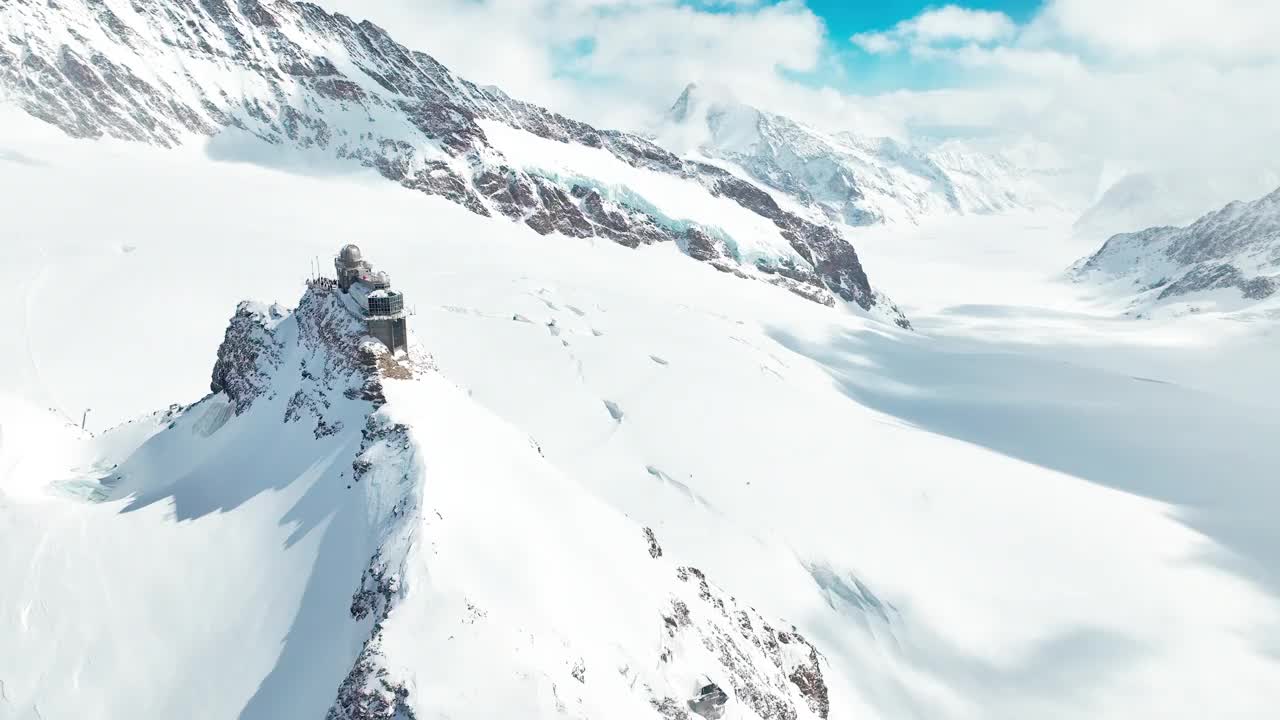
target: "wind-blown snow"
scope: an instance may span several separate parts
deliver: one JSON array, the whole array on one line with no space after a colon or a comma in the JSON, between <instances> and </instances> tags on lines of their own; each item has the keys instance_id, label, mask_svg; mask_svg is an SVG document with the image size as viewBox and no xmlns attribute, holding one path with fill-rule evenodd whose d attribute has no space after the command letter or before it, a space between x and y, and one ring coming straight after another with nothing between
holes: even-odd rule
<instances>
[{"instance_id":1,"label":"wind-blown snow","mask_svg":"<svg viewBox=\"0 0 1280 720\"><path fill-rule=\"evenodd\" d=\"M372 626L347 614L387 506L336 482L360 442L358 425L317 440L310 423L281 423L286 394L231 420L215 395L167 422L163 414L103 435L105 425L204 396L217 347L238 299L296 304L311 259L356 241L404 290L415 341L434 356L440 378L386 382L386 420L412 427L423 491L404 587L383 628L385 666L422 714L485 715L534 699L533 715L645 713L613 659L636 656L635 683L684 687L704 665L695 642L675 676L660 673L661 616L651 634L619 620L644 614L675 563L695 566L740 602L795 628L827 658L832 718L1268 718L1280 700L1280 541L1274 520L1278 396L1266 381L1275 332L1261 323L1122 324L1046 277L1082 251L1064 242L1032 253L1026 238L1066 238L1067 222L1043 216L859 232L888 286L912 302L922 334L904 333L688 262L671 245L628 249L606 241L546 236L359 175L316 177L113 143L76 144L6 114L4 150L26 159L0 162L9 255L0 272L0 375L6 395L0 410L0 593L0 716L317 717L328 708ZM93 504L81 492L130 457L124 498ZM652 527L664 560L650 558L638 527ZM90 440L65 424L89 405ZM567 655L584 656L586 684L575 681Z\"/></svg>"}]
</instances>

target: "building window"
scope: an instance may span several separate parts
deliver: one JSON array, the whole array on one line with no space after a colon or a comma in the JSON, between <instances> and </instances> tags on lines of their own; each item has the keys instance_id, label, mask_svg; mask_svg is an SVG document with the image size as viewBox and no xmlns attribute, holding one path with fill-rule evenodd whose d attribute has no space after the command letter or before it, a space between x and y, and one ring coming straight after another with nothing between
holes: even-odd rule
<instances>
[{"instance_id":1,"label":"building window","mask_svg":"<svg viewBox=\"0 0 1280 720\"><path fill-rule=\"evenodd\" d=\"M387 315L401 312L403 308L403 297L397 293L395 294L390 294L384 297L370 297L368 300L368 309L371 314L378 314Z\"/></svg>"}]
</instances>

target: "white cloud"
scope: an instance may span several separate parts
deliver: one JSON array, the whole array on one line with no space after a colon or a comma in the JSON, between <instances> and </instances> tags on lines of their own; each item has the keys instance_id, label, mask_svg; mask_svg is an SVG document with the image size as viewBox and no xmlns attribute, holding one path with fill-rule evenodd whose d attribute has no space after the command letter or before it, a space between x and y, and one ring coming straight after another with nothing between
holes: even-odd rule
<instances>
[{"instance_id":1,"label":"white cloud","mask_svg":"<svg viewBox=\"0 0 1280 720\"><path fill-rule=\"evenodd\" d=\"M939 43L958 41L983 44L1007 38L1016 32L1016 24L1002 12L969 9L953 5L927 10L916 17L901 21L888 31L855 34L851 39L856 45L873 54L881 54L895 52L901 48L924 49Z\"/></svg>"},{"instance_id":2,"label":"white cloud","mask_svg":"<svg viewBox=\"0 0 1280 720\"><path fill-rule=\"evenodd\" d=\"M1277 35L1280 31L1280 3L1273 0L1214 0L1207 2L1156 0L1050 0L1037 21L1041 28L1088 48L1119 59L1149 58L1202 58L1220 62L1243 62L1280 57Z\"/></svg>"},{"instance_id":3,"label":"white cloud","mask_svg":"<svg viewBox=\"0 0 1280 720\"><path fill-rule=\"evenodd\" d=\"M470 80L502 86L513 96L534 101L602 126L634 127L674 101L685 84L696 81L747 89L742 95L756 102L777 101L795 89L778 70L805 72L817 68L828 45L823 22L800 0L766 3L755 0L704 0L692 6L670 0L353 0L325 0L329 6L357 16L367 16L391 30L402 43L425 50Z\"/></svg>"},{"instance_id":4,"label":"white cloud","mask_svg":"<svg viewBox=\"0 0 1280 720\"><path fill-rule=\"evenodd\" d=\"M853 42L870 52L900 53L914 63L945 64L959 79L954 88L938 91L893 93L863 100L892 121L909 127L968 127L1048 140L1069 155L1140 170L1181 170L1201 168L1215 173L1250 173L1280 167L1280 96L1271 89L1280 86L1280 46L1270 37L1280 25L1280 3L1269 0L1220 0L1210 3L1170 2L1166 0L1051 0L1023 27L995 20L984 30L979 22L947 24L933 19L940 11L929 11L878 33L853 37ZM970 36L960 41L961 30L946 34L943 27L967 27ZM956 7L952 18L964 17L968 12Z\"/></svg>"},{"instance_id":5,"label":"white cloud","mask_svg":"<svg viewBox=\"0 0 1280 720\"><path fill-rule=\"evenodd\" d=\"M1280 26L1280 3L1269 0L1222 0L1194 3L1158 0L1052 0L1021 26L1003 14L948 5L853 39L868 52L894 56L893 63L943 65L954 85L931 91L899 91L869 96L794 82L787 72L840 74L837 53L822 21L800 0L700 0L691 4L670 0L322 0L334 8L381 23L405 44L425 50L471 80L499 85L512 94L602 126L634 129L670 105L687 81L730 88L740 100L831 129L901 137L913 128L1037 139L1053 144L1065 156L1136 169L1212 168L1243 172L1280 163L1280 47L1267 34Z\"/></svg>"},{"instance_id":6,"label":"white cloud","mask_svg":"<svg viewBox=\"0 0 1280 720\"><path fill-rule=\"evenodd\" d=\"M886 54L896 52L902 47L899 41L889 33L873 32L856 34L851 38L854 43L866 51L873 54Z\"/></svg>"},{"instance_id":7,"label":"white cloud","mask_svg":"<svg viewBox=\"0 0 1280 720\"><path fill-rule=\"evenodd\" d=\"M954 39L981 42L989 42L1001 39L1013 34L1015 26L1012 20L1006 15L1000 12L968 9L952 5L927 11L913 19L900 23L899 27L914 36L926 41L936 41Z\"/></svg>"}]
</instances>

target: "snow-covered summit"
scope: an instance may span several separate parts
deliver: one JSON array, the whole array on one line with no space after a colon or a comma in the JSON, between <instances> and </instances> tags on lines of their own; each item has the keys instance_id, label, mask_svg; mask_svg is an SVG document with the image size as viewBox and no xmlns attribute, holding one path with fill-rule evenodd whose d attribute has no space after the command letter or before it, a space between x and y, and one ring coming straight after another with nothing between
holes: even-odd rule
<instances>
[{"instance_id":1,"label":"snow-covered summit","mask_svg":"<svg viewBox=\"0 0 1280 720\"><path fill-rule=\"evenodd\" d=\"M1129 297L1132 307L1139 308L1171 303L1196 303L1191 308L1200 308L1202 302L1229 310L1270 299L1280 288L1280 188L1252 202L1235 201L1185 227L1164 226L1112 236L1096 253L1078 263L1073 272L1078 280L1097 282Z\"/></svg>"},{"instance_id":2,"label":"snow-covered summit","mask_svg":"<svg viewBox=\"0 0 1280 720\"><path fill-rule=\"evenodd\" d=\"M363 326L329 285L316 283L293 310L255 303L239 304L219 349L210 396L165 416L99 474L93 499L122 506L105 534L154 543L149 507L168 507L207 541L170 547L170 561L231 580L205 607L186 597L179 619L154 618L146 631L165 632L163 644L110 642L116 621L109 602L76 624L37 615L6 650L36 654L35 643L98 649L93 667L61 678L26 676L6 667L5 708L67 718L87 702L105 716L168 715L199 698L201 717L326 717L336 719L544 716L666 718L818 719L832 712L824 654L790 625L722 592L703 572L672 558L680 553L547 463L535 441L490 413L441 375L421 345L395 356L363 334ZM239 601L265 604L252 614L254 637L214 630L236 622ZM143 606L163 605L183 595L181 588L155 589L153 576ZM261 575L232 561L242 549L275 574ZM111 601L125 601L131 591L121 577ZM146 696L119 691L129 683L146 683ZM232 519L227 538L210 516ZM209 659L238 665L210 673ZM304 588L290 581L300 573L311 579ZM71 431L64 445L87 442ZM96 442L110 446L114 430ZM119 655L144 646L139 657Z\"/></svg>"},{"instance_id":3,"label":"snow-covered summit","mask_svg":"<svg viewBox=\"0 0 1280 720\"><path fill-rule=\"evenodd\" d=\"M711 158L736 164L755 180L820 208L830 219L852 225L918 220L926 215L985 213L1069 204L1069 197L1054 197L1057 193L1046 185L1051 175L1065 172L1020 164L1007 154L987 152L955 139L927 146L903 143L890 138L862 136L854 132L827 133L779 114L767 112L741 102L725 91L689 84L670 109L657 134L662 143L677 152L699 152Z\"/></svg>"},{"instance_id":4,"label":"snow-covered summit","mask_svg":"<svg viewBox=\"0 0 1280 720\"><path fill-rule=\"evenodd\" d=\"M163 0L147 3L112 0L83 4L14 0L0 6L0 85L16 106L78 138L112 137L165 147L205 141L214 156L271 164L301 153L311 163L365 166L408 188L448 198L478 214L522 222L539 233L603 238L631 247L669 241L693 257L733 273L779 285L820 303L851 302L907 325L906 320L872 288L856 252L834 224L783 208L757 185L711 165L684 160L639 136L596 128L460 78L430 56L402 46L377 25L288 0Z\"/></svg>"}]
</instances>

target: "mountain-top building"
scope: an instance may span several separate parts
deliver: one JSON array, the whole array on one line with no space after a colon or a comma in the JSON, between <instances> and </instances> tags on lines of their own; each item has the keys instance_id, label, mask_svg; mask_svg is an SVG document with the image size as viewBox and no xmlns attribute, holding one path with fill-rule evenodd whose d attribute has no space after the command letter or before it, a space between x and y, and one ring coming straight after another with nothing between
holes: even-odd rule
<instances>
[{"instance_id":1,"label":"mountain-top building","mask_svg":"<svg viewBox=\"0 0 1280 720\"><path fill-rule=\"evenodd\" d=\"M354 243L344 246L334 260L338 287L341 292L349 295L365 319L369 335L379 340L392 352L407 351L407 327L402 293L392 289L389 274L381 271L375 272L371 264L365 260L359 248Z\"/></svg>"}]
</instances>

